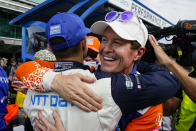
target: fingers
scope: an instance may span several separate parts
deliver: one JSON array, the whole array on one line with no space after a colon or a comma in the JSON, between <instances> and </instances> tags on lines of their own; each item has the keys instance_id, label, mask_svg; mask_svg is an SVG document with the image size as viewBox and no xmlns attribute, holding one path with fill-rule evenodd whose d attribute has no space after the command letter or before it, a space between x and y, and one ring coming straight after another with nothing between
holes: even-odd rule
<instances>
[{"instance_id":1,"label":"fingers","mask_svg":"<svg viewBox=\"0 0 196 131\"><path fill-rule=\"evenodd\" d=\"M23 89L19 88L15 87L17 88L12 88L16 91L20 91L21 93Z\"/></svg>"},{"instance_id":2,"label":"fingers","mask_svg":"<svg viewBox=\"0 0 196 131\"><path fill-rule=\"evenodd\" d=\"M11 83L16 84L22 84L24 82L18 81L14 81Z\"/></svg>"},{"instance_id":3,"label":"fingers","mask_svg":"<svg viewBox=\"0 0 196 131\"><path fill-rule=\"evenodd\" d=\"M81 95L72 94L72 96L69 96L67 100L66 98L67 101L73 104L79 108L83 110L88 112L93 111L93 109L89 108L93 106L90 105L90 107L89 104L85 99L84 100L82 96L81 98Z\"/></svg>"},{"instance_id":4,"label":"fingers","mask_svg":"<svg viewBox=\"0 0 196 131\"><path fill-rule=\"evenodd\" d=\"M46 129L46 127L45 127L41 124L37 118L35 118L35 121L34 119L36 127L38 131L45 131Z\"/></svg>"},{"instance_id":5,"label":"fingers","mask_svg":"<svg viewBox=\"0 0 196 131\"><path fill-rule=\"evenodd\" d=\"M149 35L149 40L151 45L153 46L155 55L156 55L157 60L157 64L161 65L165 67L167 67L167 66L171 61L171 60L167 54L165 52L159 45L157 41L153 35Z\"/></svg>"},{"instance_id":6,"label":"fingers","mask_svg":"<svg viewBox=\"0 0 196 131\"><path fill-rule=\"evenodd\" d=\"M154 47L158 45L159 45L157 41L153 35L149 34L149 38L150 44Z\"/></svg>"},{"instance_id":7,"label":"fingers","mask_svg":"<svg viewBox=\"0 0 196 131\"><path fill-rule=\"evenodd\" d=\"M78 107L86 111L96 111L99 109L101 109L101 98L84 84L83 82L93 82L96 80L80 74L73 74L75 75L70 75L66 76L62 75L57 75L53 81L53 89L58 93L65 99L69 102L73 103L74 104Z\"/></svg>"},{"instance_id":8,"label":"fingers","mask_svg":"<svg viewBox=\"0 0 196 131\"><path fill-rule=\"evenodd\" d=\"M38 112L38 114L40 121L39 120L35 118L35 124L38 131L64 131L65 129L63 124L58 113L55 111L53 111L53 115L52 113L55 123L55 125L54 125L51 123L43 116L41 112Z\"/></svg>"},{"instance_id":9,"label":"fingers","mask_svg":"<svg viewBox=\"0 0 196 131\"><path fill-rule=\"evenodd\" d=\"M97 80L96 79L85 76L81 74L77 74L81 81L89 83L93 83Z\"/></svg>"},{"instance_id":10,"label":"fingers","mask_svg":"<svg viewBox=\"0 0 196 131\"><path fill-rule=\"evenodd\" d=\"M53 117L55 121L55 127L62 128L60 129L64 128L64 126L62 122L58 113L56 112L58 111L53 111Z\"/></svg>"},{"instance_id":11,"label":"fingers","mask_svg":"<svg viewBox=\"0 0 196 131\"><path fill-rule=\"evenodd\" d=\"M23 93L24 94L26 94L28 89L28 87L24 85L24 83L20 81L14 81L13 83L12 81L12 86L16 88L14 88L15 91L19 91Z\"/></svg>"},{"instance_id":12,"label":"fingers","mask_svg":"<svg viewBox=\"0 0 196 131\"><path fill-rule=\"evenodd\" d=\"M24 86L24 83L21 81L13 81L12 84L14 86Z\"/></svg>"},{"instance_id":13,"label":"fingers","mask_svg":"<svg viewBox=\"0 0 196 131\"><path fill-rule=\"evenodd\" d=\"M13 81L11 85L11 86L15 87L14 90L19 91L21 91L22 92L24 88L25 90L29 87L26 87L24 83L21 81Z\"/></svg>"},{"instance_id":14,"label":"fingers","mask_svg":"<svg viewBox=\"0 0 196 131\"><path fill-rule=\"evenodd\" d=\"M12 88L16 91L21 91L20 88Z\"/></svg>"},{"instance_id":15,"label":"fingers","mask_svg":"<svg viewBox=\"0 0 196 131\"><path fill-rule=\"evenodd\" d=\"M90 104L98 109L99 109L103 108L101 106L102 101L100 97L93 91L89 88L85 86L80 87L83 88L84 93L85 94L81 93L81 97L84 99ZM82 74L78 74L79 77L81 81L85 82L88 81L94 82L95 80L95 79L81 75Z\"/></svg>"},{"instance_id":16,"label":"fingers","mask_svg":"<svg viewBox=\"0 0 196 131\"><path fill-rule=\"evenodd\" d=\"M41 112L38 112L39 119L40 119L43 124L42 123L42 127L44 124L44 128L48 130L46 131L54 131L56 127L54 127L54 125L45 118Z\"/></svg>"},{"instance_id":17,"label":"fingers","mask_svg":"<svg viewBox=\"0 0 196 131\"><path fill-rule=\"evenodd\" d=\"M102 101L100 97L89 88L83 83L81 82L86 82L86 81L90 82L94 82L96 79L88 77L78 73L78 74L75 75L79 81L78 82L78 87L81 88L72 93L72 99L69 99L68 101L74 104L76 104L76 106L88 112L89 110L93 111L97 111L102 108L101 103Z\"/></svg>"},{"instance_id":18,"label":"fingers","mask_svg":"<svg viewBox=\"0 0 196 131\"><path fill-rule=\"evenodd\" d=\"M81 94L81 97L87 101L90 105L87 107L92 106L93 110L96 111L97 111L97 110L102 108L102 104L101 106L102 101L100 97L93 91L89 88L85 87L87 88L82 89L84 90L84 94Z\"/></svg>"},{"instance_id":19,"label":"fingers","mask_svg":"<svg viewBox=\"0 0 196 131\"><path fill-rule=\"evenodd\" d=\"M13 87L15 87L18 88L22 86L16 83L13 83L12 81L11 86Z\"/></svg>"},{"instance_id":20,"label":"fingers","mask_svg":"<svg viewBox=\"0 0 196 131\"><path fill-rule=\"evenodd\" d=\"M61 122L61 120L59 114L55 111L53 111L53 117L55 121L55 123L57 123Z\"/></svg>"},{"instance_id":21,"label":"fingers","mask_svg":"<svg viewBox=\"0 0 196 131\"><path fill-rule=\"evenodd\" d=\"M44 125L50 125L50 122L43 116L41 112L38 112L39 119L43 122Z\"/></svg>"},{"instance_id":22,"label":"fingers","mask_svg":"<svg viewBox=\"0 0 196 131\"><path fill-rule=\"evenodd\" d=\"M74 102L70 102L79 108L87 112L89 112L93 111L79 102L77 101L72 101Z\"/></svg>"},{"instance_id":23,"label":"fingers","mask_svg":"<svg viewBox=\"0 0 196 131\"><path fill-rule=\"evenodd\" d=\"M159 46L158 42L154 36L153 35L149 35L149 39L150 43L153 47L156 55L158 58L158 55L163 54L165 55L165 53L161 47Z\"/></svg>"},{"instance_id":24,"label":"fingers","mask_svg":"<svg viewBox=\"0 0 196 131\"><path fill-rule=\"evenodd\" d=\"M82 95L74 95L71 103L74 104L76 104L76 106L88 112L91 111L98 111L98 108L95 106L94 106L88 102L88 99L92 99L88 97L88 96L84 94Z\"/></svg>"}]
</instances>

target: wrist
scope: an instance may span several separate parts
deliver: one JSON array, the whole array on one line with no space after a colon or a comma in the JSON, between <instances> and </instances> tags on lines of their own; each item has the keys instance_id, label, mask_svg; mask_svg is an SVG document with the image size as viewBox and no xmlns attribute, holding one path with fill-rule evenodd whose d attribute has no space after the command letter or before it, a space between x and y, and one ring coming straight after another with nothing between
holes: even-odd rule
<instances>
[{"instance_id":1,"label":"wrist","mask_svg":"<svg viewBox=\"0 0 196 131\"><path fill-rule=\"evenodd\" d=\"M59 80L61 75L60 74L56 74L51 83L50 88L55 91L57 90L58 84L58 78Z\"/></svg>"},{"instance_id":2,"label":"wrist","mask_svg":"<svg viewBox=\"0 0 196 131\"><path fill-rule=\"evenodd\" d=\"M56 73L52 71L48 71L50 72L46 72L44 76L43 81L42 83L44 88L46 91L50 91L54 89L54 79L56 75Z\"/></svg>"},{"instance_id":3,"label":"wrist","mask_svg":"<svg viewBox=\"0 0 196 131\"><path fill-rule=\"evenodd\" d=\"M171 58L170 57L167 61L167 64L166 62L165 66L168 70L172 71L176 63L175 60L174 60Z\"/></svg>"}]
</instances>

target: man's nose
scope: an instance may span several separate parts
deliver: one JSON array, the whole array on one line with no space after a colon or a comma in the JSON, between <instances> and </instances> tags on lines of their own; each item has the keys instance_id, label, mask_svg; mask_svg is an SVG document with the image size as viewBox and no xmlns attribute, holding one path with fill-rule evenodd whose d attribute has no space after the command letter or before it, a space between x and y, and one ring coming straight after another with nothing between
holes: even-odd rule
<instances>
[{"instance_id":1,"label":"man's nose","mask_svg":"<svg viewBox=\"0 0 196 131\"><path fill-rule=\"evenodd\" d=\"M109 43L102 45L104 46L103 49L105 52L111 52L112 50L112 46L111 42L107 42Z\"/></svg>"},{"instance_id":2,"label":"man's nose","mask_svg":"<svg viewBox=\"0 0 196 131\"><path fill-rule=\"evenodd\" d=\"M89 56L88 56L84 59L87 61L92 61L92 58Z\"/></svg>"}]
</instances>

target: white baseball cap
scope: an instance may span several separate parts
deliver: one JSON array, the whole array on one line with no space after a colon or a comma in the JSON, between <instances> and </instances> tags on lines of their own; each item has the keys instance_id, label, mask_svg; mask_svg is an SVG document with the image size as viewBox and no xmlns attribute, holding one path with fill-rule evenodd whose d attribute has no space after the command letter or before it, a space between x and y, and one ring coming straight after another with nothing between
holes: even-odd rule
<instances>
[{"instance_id":1,"label":"white baseball cap","mask_svg":"<svg viewBox=\"0 0 196 131\"><path fill-rule=\"evenodd\" d=\"M103 34L105 30L108 26L112 28L117 35L126 40L130 40L132 41L136 40L140 45L144 47L146 44L148 37L148 32L146 27L143 23L141 19L139 19L134 13L132 17L132 18L126 21L122 21L118 19L116 19L113 21L98 21L93 24L90 29L91 29L92 32L99 35L103 35Z\"/></svg>"}]
</instances>

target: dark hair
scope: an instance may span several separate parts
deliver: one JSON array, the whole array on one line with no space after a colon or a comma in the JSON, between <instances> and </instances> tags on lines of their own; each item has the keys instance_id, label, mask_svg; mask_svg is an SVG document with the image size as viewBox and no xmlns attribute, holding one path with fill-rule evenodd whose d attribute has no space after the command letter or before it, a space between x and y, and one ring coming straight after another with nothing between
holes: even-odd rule
<instances>
[{"instance_id":1,"label":"dark hair","mask_svg":"<svg viewBox=\"0 0 196 131\"><path fill-rule=\"evenodd\" d=\"M16 62L16 59L15 58L11 58L10 62Z\"/></svg>"},{"instance_id":2,"label":"dark hair","mask_svg":"<svg viewBox=\"0 0 196 131\"><path fill-rule=\"evenodd\" d=\"M131 45L131 49L136 50L140 47L142 46L136 41L130 41Z\"/></svg>"},{"instance_id":3,"label":"dark hair","mask_svg":"<svg viewBox=\"0 0 196 131\"><path fill-rule=\"evenodd\" d=\"M80 50L80 43L76 44L76 45L69 48L66 48L58 50L53 50L53 52L56 57L56 59L57 59L67 58L71 56L75 56L79 55L77 54ZM57 45L60 44L65 43L65 39L61 37L54 37L50 39L50 43L53 45Z\"/></svg>"}]
</instances>

